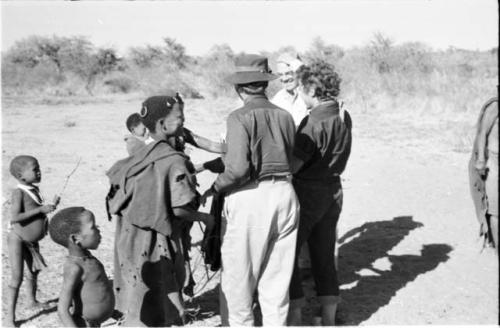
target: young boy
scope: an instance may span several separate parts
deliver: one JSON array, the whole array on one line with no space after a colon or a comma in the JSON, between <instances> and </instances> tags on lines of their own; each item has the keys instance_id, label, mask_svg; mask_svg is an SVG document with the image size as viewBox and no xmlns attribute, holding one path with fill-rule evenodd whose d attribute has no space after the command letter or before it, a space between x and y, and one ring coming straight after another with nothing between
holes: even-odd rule
<instances>
[{"instance_id":1,"label":"young boy","mask_svg":"<svg viewBox=\"0 0 500 328\"><path fill-rule=\"evenodd\" d=\"M115 301L111 283L108 279L103 266L100 261L88 251L97 249L101 240L100 232L95 223L95 219L92 212L82 207L70 207L60 211L50 220L49 229L50 237L58 244L68 249L69 253L64 264L63 281L58 303L58 313L63 325L67 327L98 327L111 316L114 309Z\"/></svg>"},{"instance_id":2,"label":"young boy","mask_svg":"<svg viewBox=\"0 0 500 328\"><path fill-rule=\"evenodd\" d=\"M186 222L201 221L210 228L213 224L213 219L210 215L196 211L199 196L195 188L194 170L187 156L174 149L175 137L181 133L183 123L182 104L177 97L163 96L149 97L144 103L140 113L141 119L155 141L132 156L117 162L107 173L111 183L111 189L107 199L108 213L118 215L115 240L114 287L118 310L124 314L123 326L161 326L170 325L178 317L183 317L184 310L180 291L185 280L184 251L182 244L182 227Z\"/></svg>"},{"instance_id":3,"label":"young boy","mask_svg":"<svg viewBox=\"0 0 500 328\"><path fill-rule=\"evenodd\" d=\"M40 167L37 159L31 156L21 155L14 158L10 164L10 172L18 182L17 188L12 191L12 213L7 241L12 274L9 286L9 294L7 314L7 324L15 327L15 313L18 296L23 277L24 261L27 267L26 282L28 294L28 301L33 308L47 308L48 304L36 301L37 278L39 271L46 266L39 250L38 242L46 235L47 221L46 214L55 210L56 204L45 204L36 185L41 181Z\"/></svg>"},{"instance_id":4,"label":"young boy","mask_svg":"<svg viewBox=\"0 0 500 328\"><path fill-rule=\"evenodd\" d=\"M141 121L140 115L137 113L133 113L127 118L126 123L127 128L131 134L124 137L124 141L126 142L126 146L128 154L132 155L140 149L154 140L150 139L149 133L144 125Z\"/></svg>"}]
</instances>

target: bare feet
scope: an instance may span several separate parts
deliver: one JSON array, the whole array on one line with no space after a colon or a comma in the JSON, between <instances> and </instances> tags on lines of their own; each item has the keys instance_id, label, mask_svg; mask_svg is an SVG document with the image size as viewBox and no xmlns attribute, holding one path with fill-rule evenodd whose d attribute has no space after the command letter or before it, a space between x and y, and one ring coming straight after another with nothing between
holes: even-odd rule
<instances>
[{"instance_id":1,"label":"bare feet","mask_svg":"<svg viewBox=\"0 0 500 328\"><path fill-rule=\"evenodd\" d=\"M19 327L18 324L17 326L14 320L6 320L5 322L5 326L8 327Z\"/></svg>"}]
</instances>

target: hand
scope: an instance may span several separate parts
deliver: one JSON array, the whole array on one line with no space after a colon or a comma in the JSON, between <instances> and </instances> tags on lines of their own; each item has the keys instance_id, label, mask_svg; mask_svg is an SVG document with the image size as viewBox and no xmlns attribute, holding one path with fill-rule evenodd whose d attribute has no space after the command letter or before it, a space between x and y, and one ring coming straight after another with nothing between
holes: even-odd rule
<instances>
[{"instance_id":1,"label":"hand","mask_svg":"<svg viewBox=\"0 0 500 328\"><path fill-rule=\"evenodd\" d=\"M200 202L202 206L205 206L207 198L213 196L214 193L212 187L204 192L200 198Z\"/></svg>"},{"instance_id":2,"label":"hand","mask_svg":"<svg viewBox=\"0 0 500 328\"><path fill-rule=\"evenodd\" d=\"M56 208L56 206L52 204L48 204L46 205L42 205L40 209L41 213L46 214L47 214L54 211Z\"/></svg>"}]
</instances>

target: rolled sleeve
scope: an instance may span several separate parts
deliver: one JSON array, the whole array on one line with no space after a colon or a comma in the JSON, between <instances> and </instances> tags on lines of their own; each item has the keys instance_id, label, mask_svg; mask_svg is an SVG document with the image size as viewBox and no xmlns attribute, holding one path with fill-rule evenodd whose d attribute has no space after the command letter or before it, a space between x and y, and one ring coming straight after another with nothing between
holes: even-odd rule
<instances>
[{"instance_id":1,"label":"rolled sleeve","mask_svg":"<svg viewBox=\"0 0 500 328\"><path fill-rule=\"evenodd\" d=\"M214 188L218 191L227 191L247 181L250 177L250 158L249 135L243 124L236 115L231 114L228 118L227 123L227 135L226 139L227 145L227 151L224 160L225 168L224 172L219 175L214 183Z\"/></svg>"},{"instance_id":2,"label":"rolled sleeve","mask_svg":"<svg viewBox=\"0 0 500 328\"><path fill-rule=\"evenodd\" d=\"M172 208L184 206L197 199L197 195L195 187L190 179L191 172L190 174L185 164L180 161L173 164L169 171L168 180L171 196L171 204Z\"/></svg>"}]
</instances>

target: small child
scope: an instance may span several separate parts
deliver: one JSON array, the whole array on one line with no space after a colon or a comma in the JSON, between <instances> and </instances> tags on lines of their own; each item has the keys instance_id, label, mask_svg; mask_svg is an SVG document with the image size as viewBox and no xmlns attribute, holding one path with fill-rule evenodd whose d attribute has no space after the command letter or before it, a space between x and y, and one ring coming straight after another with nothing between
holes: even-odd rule
<instances>
[{"instance_id":1,"label":"small child","mask_svg":"<svg viewBox=\"0 0 500 328\"><path fill-rule=\"evenodd\" d=\"M26 155L14 157L10 164L10 173L19 182L17 186L12 192L12 213L7 242L12 273L9 288L10 295L8 300L7 321L8 326L15 326L15 313L18 296L23 277L24 261L27 266L26 282L28 294L28 301L32 307L44 309L48 308L48 303L41 303L36 300L37 278L39 271L46 266L44 260L39 251L39 241L47 234L47 214L55 210L57 204L45 204L36 184L40 183L41 179L40 167L36 158Z\"/></svg>"},{"instance_id":2,"label":"small child","mask_svg":"<svg viewBox=\"0 0 500 328\"><path fill-rule=\"evenodd\" d=\"M67 327L98 327L112 315L115 305L115 301L111 283L108 279L103 266L101 262L88 251L97 249L101 240L100 232L95 223L95 218L92 212L82 207L70 207L59 211L50 221L49 228L49 233L53 241L68 249L69 253L64 264L63 281L58 303L58 313L63 325ZM71 312L69 307L73 308Z\"/></svg>"},{"instance_id":3,"label":"small child","mask_svg":"<svg viewBox=\"0 0 500 328\"><path fill-rule=\"evenodd\" d=\"M114 286L118 310L124 314L123 326L163 326L172 324L176 317L184 318L184 309L181 291L186 280L185 254L186 248L184 234L186 225L194 221L201 221L210 229L213 225L213 217L205 213L197 212L199 198L194 177L194 169L188 157L177 149L175 141L182 132L184 119L182 111L183 103L178 97L166 96L157 96L146 99L141 110L141 119L150 132L154 142L140 150L135 155L117 162L107 173L111 183L111 189L107 198L107 207L110 214L117 215L115 237ZM175 313L169 310L169 300L175 308Z\"/></svg>"},{"instance_id":4,"label":"small child","mask_svg":"<svg viewBox=\"0 0 500 328\"><path fill-rule=\"evenodd\" d=\"M127 128L131 134L124 137L126 144L127 151L129 155L133 155L138 150L153 141L149 136L149 132L142 122L139 113L133 113L127 118L126 123Z\"/></svg>"}]
</instances>

